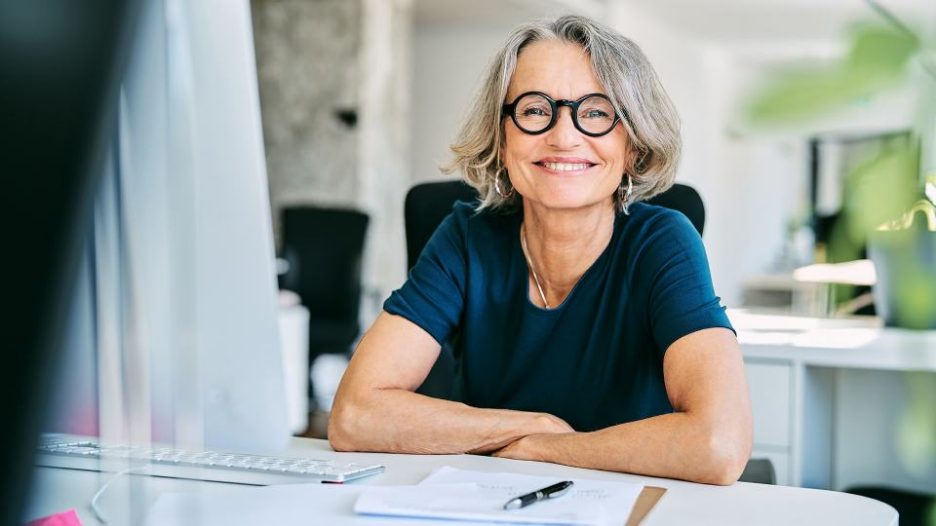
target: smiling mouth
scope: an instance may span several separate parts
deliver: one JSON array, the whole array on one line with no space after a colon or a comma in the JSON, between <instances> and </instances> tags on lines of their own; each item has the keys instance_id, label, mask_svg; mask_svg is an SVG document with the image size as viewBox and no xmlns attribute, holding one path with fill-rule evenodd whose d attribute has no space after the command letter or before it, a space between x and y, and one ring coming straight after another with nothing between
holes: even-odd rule
<instances>
[{"instance_id":1,"label":"smiling mouth","mask_svg":"<svg viewBox=\"0 0 936 526\"><path fill-rule=\"evenodd\" d=\"M594 166L592 163L570 163L548 162L536 162L535 164L552 171L561 172L569 172L582 171Z\"/></svg>"}]
</instances>

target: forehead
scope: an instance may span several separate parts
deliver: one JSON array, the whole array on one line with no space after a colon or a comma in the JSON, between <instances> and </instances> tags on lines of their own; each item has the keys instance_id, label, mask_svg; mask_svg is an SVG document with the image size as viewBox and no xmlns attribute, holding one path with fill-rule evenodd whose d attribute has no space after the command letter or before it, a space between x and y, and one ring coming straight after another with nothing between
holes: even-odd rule
<instances>
[{"instance_id":1,"label":"forehead","mask_svg":"<svg viewBox=\"0 0 936 526\"><path fill-rule=\"evenodd\" d=\"M588 53L578 44L555 40L536 41L525 46L518 55L517 64L508 88L507 100L511 101L520 94L531 91L541 91L556 99L576 99L586 94L605 92L593 70Z\"/></svg>"}]
</instances>

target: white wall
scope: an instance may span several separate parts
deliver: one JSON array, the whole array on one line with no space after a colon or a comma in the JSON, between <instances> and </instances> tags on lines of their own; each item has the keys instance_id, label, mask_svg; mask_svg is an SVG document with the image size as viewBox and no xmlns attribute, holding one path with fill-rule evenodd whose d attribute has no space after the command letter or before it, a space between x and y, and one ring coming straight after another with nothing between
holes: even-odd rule
<instances>
[{"instance_id":1,"label":"white wall","mask_svg":"<svg viewBox=\"0 0 936 526\"><path fill-rule=\"evenodd\" d=\"M743 204L753 202L747 186L769 190L753 184L764 170L749 166L757 163L748 156L743 142L728 137L727 132L732 107L737 98L739 80L729 53L703 39L674 28L635 5L616 3L609 7L608 23L636 42L642 49L655 68L680 115L683 146L682 157L676 181L692 185L699 191L706 205L706 222L704 238L711 265L716 291L727 305L740 304L740 271L761 267L766 254L772 253L771 225L765 225L761 217L745 214L745 221L739 221L739 213L746 212Z\"/></svg>"},{"instance_id":2,"label":"white wall","mask_svg":"<svg viewBox=\"0 0 936 526\"><path fill-rule=\"evenodd\" d=\"M514 26L513 22L498 22L487 24L432 23L416 22L413 33L412 136L412 182L457 177L457 173L446 177L439 171L439 165L450 159L449 146L453 139L472 99L480 85L482 77L492 56Z\"/></svg>"},{"instance_id":3,"label":"white wall","mask_svg":"<svg viewBox=\"0 0 936 526\"><path fill-rule=\"evenodd\" d=\"M407 0L363 0L362 5L362 43L357 68L360 111L357 178L359 182L358 203L371 217L365 248L363 273L366 289L369 293L362 303L362 320L366 328L379 312L382 302L392 290L400 286L405 276L405 240L403 228L403 202L409 179L410 168L409 149L411 70L410 66L411 34L411 3Z\"/></svg>"},{"instance_id":4,"label":"white wall","mask_svg":"<svg viewBox=\"0 0 936 526\"><path fill-rule=\"evenodd\" d=\"M411 154L413 182L435 179L454 178L458 175L444 176L438 167L450 159L448 146L452 142L470 103L479 87L493 54L517 25L539 18L571 13L578 13L601 18L603 8L594 0L474 0L470 2L430 0L416 0L414 8L416 15L413 26L412 101L412 141Z\"/></svg>"},{"instance_id":5,"label":"white wall","mask_svg":"<svg viewBox=\"0 0 936 526\"><path fill-rule=\"evenodd\" d=\"M787 225L792 219L803 217L808 199L808 152L803 137L757 137L739 132L734 125L735 116L756 68L733 55L730 48L708 44L704 46L702 77L706 88L695 103L707 106L705 121L699 124L701 136L685 138L699 141L705 151L703 169L704 175L700 189L706 202L707 218L705 241L709 255L714 282L726 305L737 306L741 305L743 281L748 277L770 271L782 248Z\"/></svg>"}]
</instances>

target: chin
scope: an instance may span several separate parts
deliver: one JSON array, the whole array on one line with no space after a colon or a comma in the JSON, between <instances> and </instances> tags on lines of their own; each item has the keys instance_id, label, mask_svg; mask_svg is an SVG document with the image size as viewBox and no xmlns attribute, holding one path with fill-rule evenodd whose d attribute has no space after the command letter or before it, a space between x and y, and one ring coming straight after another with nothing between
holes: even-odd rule
<instances>
[{"instance_id":1,"label":"chin","mask_svg":"<svg viewBox=\"0 0 936 526\"><path fill-rule=\"evenodd\" d=\"M525 202L531 202L550 209L583 209L604 204L613 208L613 195L617 188L616 184L612 187L608 185L596 185L594 181L579 180L579 181L567 180L563 181L539 181L543 184L530 185L529 192L525 192L523 187L517 190L525 197Z\"/></svg>"},{"instance_id":2,"label":"chin","mask_svg":"<svg viewBox=\"0 0 936 526\"><path fill-rule=\"evenodd\" d=\"M609 198L599 199L589 196L571 196L565 195L563 196L556 196L539 200L536 201L546 208L560 210L566 210L585 209L603 205L612 206L614 202Z\"/></svg>"}]
</instances>

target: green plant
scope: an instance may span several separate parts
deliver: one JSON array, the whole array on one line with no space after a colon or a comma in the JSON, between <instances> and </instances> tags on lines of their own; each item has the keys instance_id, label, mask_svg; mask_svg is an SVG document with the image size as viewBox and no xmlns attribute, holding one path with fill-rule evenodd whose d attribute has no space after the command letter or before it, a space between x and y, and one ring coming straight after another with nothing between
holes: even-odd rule
<instances>
[{"instance_id":1,"label":"green plant","mask_svg":"<svg viewBox=\"0 0 936 526\"><path fill-rule=\"evenodd\" d=\"M751 124L763 126L793 124L857 103L881 91L908 82L913 83L920 93L918 117L910 140L894 141L880 155L848 173L840 221L831 234L829 258L832 262L859 258L872 232L903 214L922 199L931 211L936 202L936 44L908 28L874 0L867 0L868 5L881 16L885 24L863 24L852 29L848 57L833 67L816 68L804 66L774 73L764 88L753 94L746 107L746 114ZM907 375L907 394L910 400L907 412L900 417L895 436L904 466L909 473L924 476L936 467L936 415L933 405L936 383L930 374ZM905 273L896 293L918 319L909 321L924 328L936 321L936 303L931 296L932 284L920 280L931 280L932 272L919 272L917 276L905 269L927 269L936 254L924 254L924 264L897 253L895 267ZM929 514L929 524L936 526L936 509L935 505Z\"/></svg>"}]
</instances>

